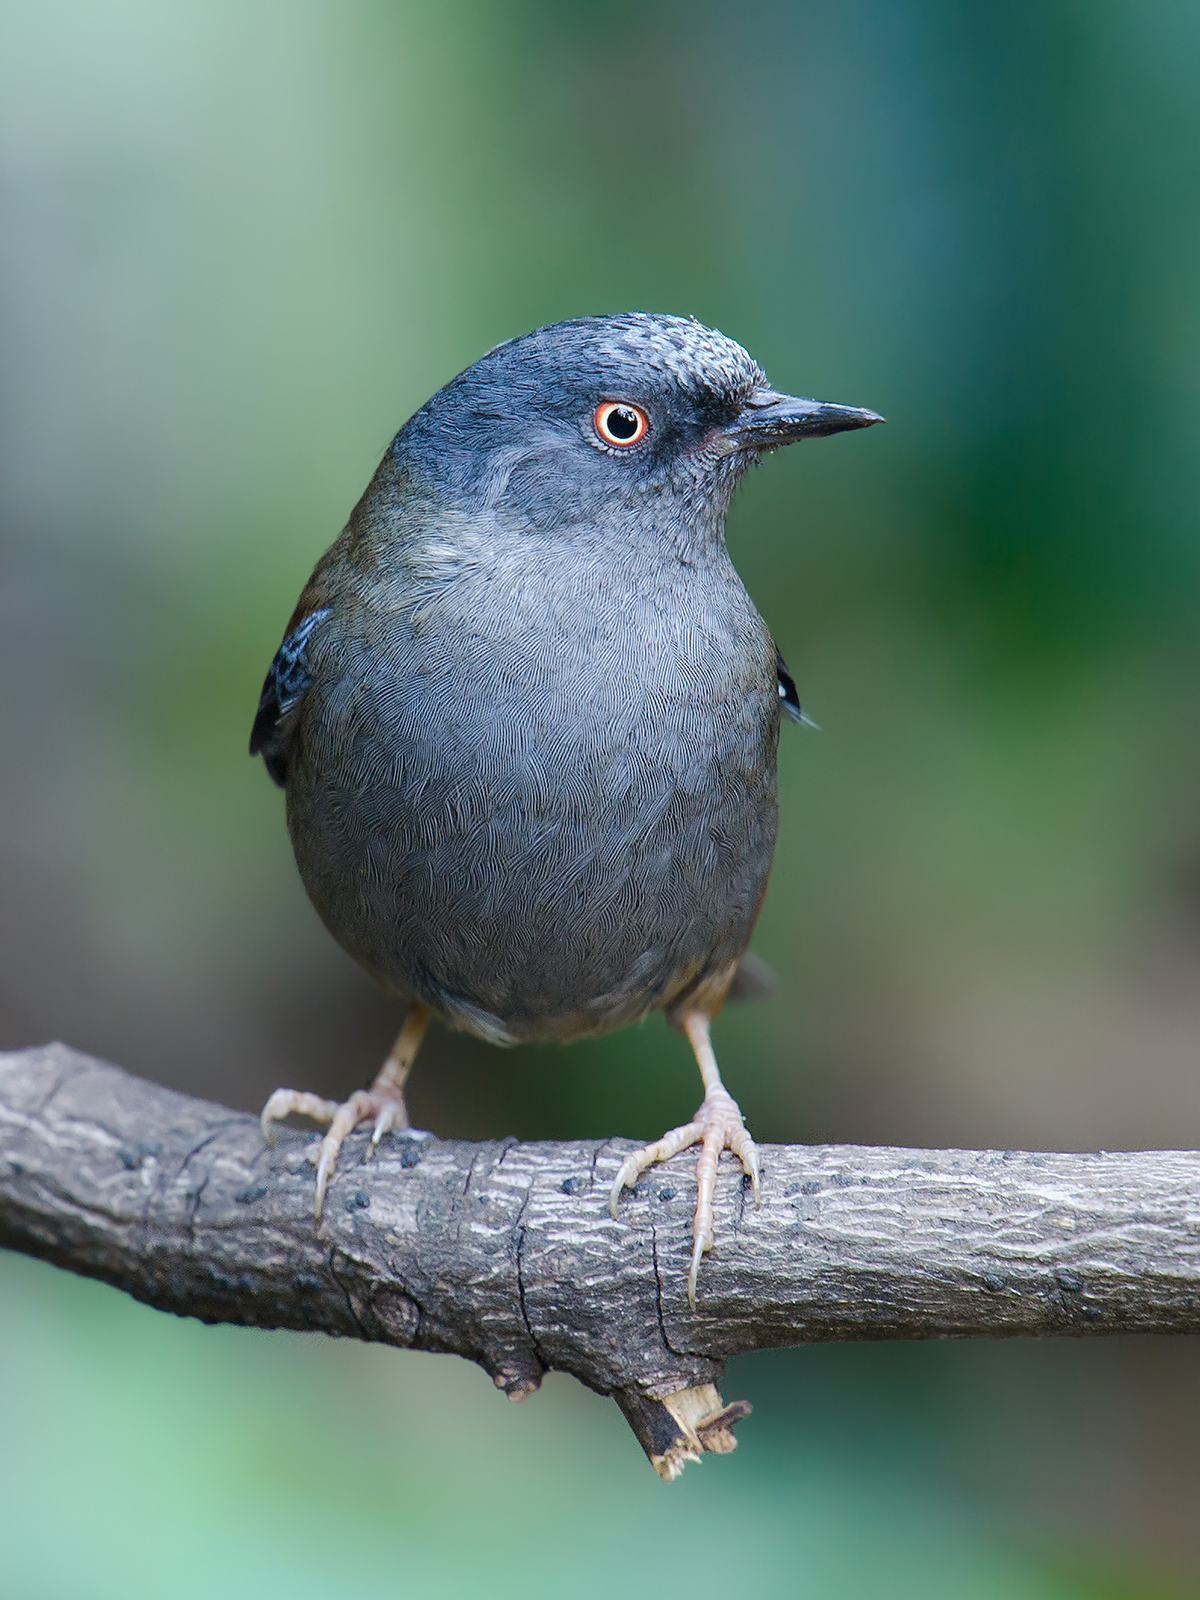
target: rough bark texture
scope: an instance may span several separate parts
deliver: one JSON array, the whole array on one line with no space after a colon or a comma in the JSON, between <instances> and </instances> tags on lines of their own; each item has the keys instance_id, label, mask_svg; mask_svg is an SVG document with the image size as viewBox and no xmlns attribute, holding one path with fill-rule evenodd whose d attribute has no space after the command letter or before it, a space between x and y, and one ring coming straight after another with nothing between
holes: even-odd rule
<instances>
[{"instance_id":1,"label":"rough bark texture","mask_svg":"<svg viewBox=\"0 0 1200 1600\"><path fill-rule=\"evenodd\" d=\"M695 1314L685 1298L696 1158L685 1154L652 1171L611 1220L605 1199L629 1141L476 1144L397 1135L364 1165L365 1132L349 1139L319 1228L313 1225L309 1135L284 1128L268 1150L254 1118L156 1086L62 1046L0 1055L0 1244L112 1283L152 1306L205 1320L310 1330L458 1354L480 1363L513 1399L524 1398L553 1367L616 1399L658 1471L670 1477L703 1449L730 1450L742 1403L724 1407L715 1387L729 1356L749 1349L837 1339L1200 1331L1200 1154L1189 1152L1063 1154L847 1147L761 1147L765 1198L757 1212L732 1158L723 1159L716 1200L717 1246L703 1265Z\"/></svg>"}]
</instances>

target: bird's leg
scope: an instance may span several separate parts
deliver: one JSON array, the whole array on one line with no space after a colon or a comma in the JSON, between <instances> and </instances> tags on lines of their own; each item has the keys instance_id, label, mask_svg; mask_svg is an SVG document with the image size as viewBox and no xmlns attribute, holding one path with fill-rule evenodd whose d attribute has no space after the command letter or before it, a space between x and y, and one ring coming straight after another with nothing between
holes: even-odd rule
<instances>
[{"instance_id":1,"label":"bird's leg","mask_svg":"<svg viewBox=\"0 0 1200 1600\"><path fill-rule=\"evenodd\" d=\"M761 1204L761 1187L757 1149L746 1129L738 1106L723 1085L710 1039L710 1017L702 1010L685 1011L678 1020L694 1051L705 1088L705 1098L691 1123L670 1131L659 1140L625 1157L610 1192L609 1209L614 1218L623 1188L634 1184L645 1169L697 1143L702 1146L697 1164L697 1199L693 1227L693 1250L688 1280L688 1299L695 1310L697 1278L702 1255L711 1249L714 1239L713 1197L720 1153L727 1148L735 1154L752 1183L756 1206Z\"/></svg>"},{"instance_id":2,"label":"bird's leg","mask_svg":"<svg viewBox=\"0 0 1200 1600\"><path fill-rule=\"evenodd\" d=\"M369 1089L357 1091L341 1104L313 1094L280 1088L269 1097L261 1116L262 1131L268 1143L272 1142L272 1123L295 1112L330 1126L312 1158L317 1166L314 1216L320 1222L328 1184L336 1168L341 1146L350 1132L361 1123L374 1119L374 1127L365 1158L371 1155L384 1135L395 1128L407 1129L409 1124L403 1089L432 1013L419 1002L413 1002L404 1024L388 1056Z\"/></svg>"}]
</instances>

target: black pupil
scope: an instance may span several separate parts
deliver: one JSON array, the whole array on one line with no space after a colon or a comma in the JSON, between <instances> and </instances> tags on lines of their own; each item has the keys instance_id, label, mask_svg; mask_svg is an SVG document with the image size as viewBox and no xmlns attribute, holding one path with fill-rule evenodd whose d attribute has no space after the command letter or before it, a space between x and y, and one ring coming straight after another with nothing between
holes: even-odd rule
<instances>
[{"instance_id":1,"label":"black pupil","mask_svg":"<svg viewBox=\"0 0 1200 1600\"><path fill-rule=\"evenodd\" d=\"M619 406L613 408L608 414L606 421L607 430L615 438L622 441L632 439L639 431L639 416L631 407Z\"/></svg>"}]
</instances>

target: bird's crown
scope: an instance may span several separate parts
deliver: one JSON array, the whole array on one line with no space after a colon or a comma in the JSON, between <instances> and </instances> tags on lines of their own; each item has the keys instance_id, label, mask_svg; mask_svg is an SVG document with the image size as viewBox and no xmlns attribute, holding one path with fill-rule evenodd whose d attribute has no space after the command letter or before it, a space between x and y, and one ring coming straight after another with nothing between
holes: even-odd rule
<instances>
[{"instance_id":1,"label":"bird's crown","mask_svg":"<svg viewBox=\"0 0 1200 1600\"><path fill-rule=\"evenodd\" d=\"M475 375L482 379L496 377L507 381L551 376L557 386L570 377L590 386L600 382L713 394L738 402L768 382L762 370L741 344L691 318L642 312L619 314L576 318L541 327L525 335L498 344L455 381Z\"/></svg>"}]
</instances>

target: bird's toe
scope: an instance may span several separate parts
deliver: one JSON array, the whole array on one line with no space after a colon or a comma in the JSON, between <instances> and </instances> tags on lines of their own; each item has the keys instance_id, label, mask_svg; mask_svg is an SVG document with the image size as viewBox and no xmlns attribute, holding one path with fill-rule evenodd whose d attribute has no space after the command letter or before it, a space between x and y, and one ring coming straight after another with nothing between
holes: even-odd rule
<instances>
[{"instance_id":1,"label":"bird's toe","mask_svg":"<svg viewBox=\"0 0 1200 1600\"><path fill-rule=\"evenodd\" d=\"M745 1174L750 1178L757 1201L760 1190L760 1175L757 1149L745 1126L739 1107L720 1083L709 1089L694 1121L701 1131L701 1148L696 1167L697 1197L693 1223L693 1247L688 1279L688 1303L695 1309L699 1271L703 1255L712 1249L715 1238L714 1197L721 1153L727 1148L738 1158Z\"/></svg>"},{"instance_id":2,"label":"bird's toe","mask_svg":"<svg viewBox=\"0 0 1200 1600\"><path fill-rule=\"evenodd\" d=\"M659 1140L625 1156L609 1193L609 1210L615 1219L622 1190L633 1185L647 1168L699 1142L701 1147L696 1167L697 1197L693 1220L693 1247L688 1277L688 1301L695 1310L697 1283L702 1257L712 1248L715 1237L714 1196L721 1152L728 1148L739 1160L752 1185L756 1204L761 1203L761 1176L757 1149L744 1123L739 1107L720 1082L709 1089L692 1122L668 1132Z\"/></svg>"},{"instance_id":3,"label":"bird's toe","mask_svg":"<svg viewBox=\"0 0 1200 1600\"><path fill-rule=\"evenodd\" d=\"M329 1185L336 1171L342 1146L350 1133L362 1123L373 1122L372 1136L366 1154L368 1159L388 1131L409 1126L403 1093L376 1085L371 1089L357 1091L342 1103L324 1099L314 1094L284 1089L274 1091L264 1108L261 1119L264 1136L270 1144L272 1123L292 1114L303 1115L328 1125L328 1131L309 1157L317 1167L314 1201L314 1220L320 1222Z\"/></svg>"},{"instance_id":4,"label":"bird's toe","mask_svg":"<svg viewBox=\"0 0 1200 1600\"><path fill-rule=\"evenodd\" d=\"M642 1173L652 1165L667 1159L698 1141L702 1136L702 1129L696 1121L666 1132L659 1140L626 1155L611 1188L609 1196L609 1211L616 1218L620 1196L625 1188L634 1186Z\"/></svg>"},{"instance_id":5,"label":"bird's toe","mask_svg":"<svg viewBox=\"0 0 1200 1600\"><path fill-rule=\"evenodd\" d=\"M273 1092L264 1106L260 1119L260 1125L264 1139L268 1145L273 1143L273 1124L293 1114L303 1115L321 1123L329 1123L337 1113L338 1103L309 1092L280 1088Z\"/></svg>"}]
</instances>

